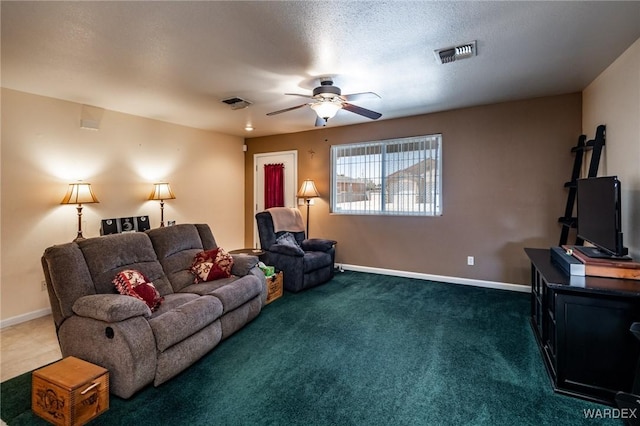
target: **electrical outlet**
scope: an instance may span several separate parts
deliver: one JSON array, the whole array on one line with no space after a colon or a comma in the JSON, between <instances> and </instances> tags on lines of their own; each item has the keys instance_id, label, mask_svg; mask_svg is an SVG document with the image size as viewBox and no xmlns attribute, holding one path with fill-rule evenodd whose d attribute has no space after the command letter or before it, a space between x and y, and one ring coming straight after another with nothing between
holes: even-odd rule
<instances>
[{"instance_id":1,"label":"electrical outlet","mask_svg":"<svg viewBox=\"0 0 640 426\"><path fill-rule=\"evenodd\" d=\"M472 266L476 263L475 262L474 256L468 256L467 259L467 265Z\"/></svg>"},{"instance_id":2,"label":"electrical outlet","mask_svg":"<svg viewBox=\"0 0 640 426\"><path fill-rule=\"evenodd\" d=\"M47 287L46 285L46 281L44 280L42 280L41 283L41 291L46 291Z\"/></svg>"}]
</instances>

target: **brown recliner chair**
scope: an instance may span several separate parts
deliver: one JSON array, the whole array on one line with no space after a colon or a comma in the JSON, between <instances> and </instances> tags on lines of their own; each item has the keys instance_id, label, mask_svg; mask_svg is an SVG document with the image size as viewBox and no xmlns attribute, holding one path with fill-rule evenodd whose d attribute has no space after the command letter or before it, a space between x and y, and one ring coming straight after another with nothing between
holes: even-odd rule
<instances>
[{"instance_id":1,"label":"brown recliner chair","mask_svg":"<svg viewBox=\"0 0 640 426\"><path fill-rule=\"evenodd\" d=\"M283 271L283 286L287 291L296 292L322 284L332 279L334 275L335 247L336 241L327 239L305 239L305 231L289 231L283 230L276 232L271 212L267 210L256 215L261 248L266 252L262 260L268 265L273 266L278 270ZM297 244L286 244L280 237L289 232Z\"/></svg>"}]
</instances>

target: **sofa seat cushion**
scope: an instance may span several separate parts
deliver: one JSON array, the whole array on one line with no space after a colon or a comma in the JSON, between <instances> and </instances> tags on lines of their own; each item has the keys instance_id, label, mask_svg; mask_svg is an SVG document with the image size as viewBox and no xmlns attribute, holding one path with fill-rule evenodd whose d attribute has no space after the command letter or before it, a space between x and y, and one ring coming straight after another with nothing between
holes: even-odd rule
<instances>
[{"instance_id":1,"label":"sofa seat cushion","mask_svg":"<svg viewBox=\"0 0 640 426\"><path fill-rule=\"evenodd\" d=\"M196 294L182 293L174 293L164 297L164 301L157 310L152 313L151 317L153 318L157 317L178 307L184 304L194 300L200 297Z\"/></svg>"},{"instance_id":2,"label":"sofa seat cushion","mask_svg":"<svg viewBox=\"0 0 640 426\"><path fill-rule=\"evenodd\" d=\"M222 303L216 297L208 296L202 296L189 302L183 304L171 310L149 320L149 324L155 337L157 349L161 352L194 334L214 322L222 315L223 309Z\"/></svg>"},{"instance_id":3,"label":"sofa seat cushion","mask_svg":"<svg viewBox=\"0 0 640 426\"><path fill-rule=\"evenodd\" d=\"M330 253L320 252L306 252L303 258L303 269L304 273L311 272L318 269L332 265L332 259Z\"/></svg>"},{"instance_id":4,"label":"sofa seat cushion","mask_svg":"<svg viewBox=\"0 0 640 426\"><path fill-rule=\"evenodd\" d=\"M216 297L221 301L224 308L224 313L230 312L240 306L252 299L261 293L263 287L259 278L253 275L247 275L236 280L231 283L221 286L210 293Z\"/></svg>"},{"instance_id":5,"label":"sofa seat cushion","mask_svg":"<svg viewBox=\"0 0 640 426\"><path fill-rule=\"evenodd\" d=\"M243 277L238 277L234 276L227 278L206 282L191 285L181 290L181 292L187 292L202 295L213 295L220 299L223 305L225 313L230 311L245 303L262 292L263 286L260 279L252 273Z\"/></svg>"},{"instance_id":6,"label":"sofa seat cushion","mask_svg":"<svg viewBox=\"0 0 640 426\"><path fill-rule=\"evenodd\" d=\"M199 295L204 295L209 294L213 291L221 287L232 283L239 279L235 276L231 276L231 277L219 279L218 280L203 282L196 284L192 284L179 291L182 293L191 293Z\"/></svg>"}]
</instances>

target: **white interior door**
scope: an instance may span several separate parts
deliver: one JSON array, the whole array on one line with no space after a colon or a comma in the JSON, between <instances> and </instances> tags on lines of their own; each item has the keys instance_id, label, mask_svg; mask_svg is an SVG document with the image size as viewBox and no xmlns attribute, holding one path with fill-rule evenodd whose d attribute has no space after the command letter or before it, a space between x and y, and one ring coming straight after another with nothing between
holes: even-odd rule
<instances>
[{"instance_id":1,"label":"white interior door","mask_svg":"<svg viewBox=\"0 0 640 426\"><path fill-rule=\"evenodd\" d=\"M275 164L280 163L284 164L284 201L286 207L296 207L297 179L297 151L285 151L278 152L254 154L254 215L264 210L264 166L267 164ZM257 225L254 218L254 236L253 247L259 248L259 238L257 230Z\"/></svg>"}]
</instances>

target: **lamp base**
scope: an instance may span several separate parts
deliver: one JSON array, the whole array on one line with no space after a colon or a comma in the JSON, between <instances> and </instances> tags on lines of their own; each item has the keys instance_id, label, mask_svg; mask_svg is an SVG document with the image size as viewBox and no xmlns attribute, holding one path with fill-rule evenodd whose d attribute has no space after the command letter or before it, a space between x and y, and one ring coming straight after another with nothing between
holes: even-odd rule
<instances>
[{"instance_id":1,"label":"lamp base","mask_svg":"<svg viewBox=\"0 0 640 426\"><path fill-rule=\"evenodd\" d=\"M305 199L306 207L307 207L306 224L306 237L308 240L309 236L309 210L311 202L311 199Z\"/></svg>"},{"instance_id":2,"label":"lamp base","mask_svg":"<svg viewBox=\"0 0 640 426\"><path fill-rule=\"evenodd\" d=\"M164 227L165 226L164 221L164 200L160 200L161 214L161 218L160 227Z\"/></svg>"},{"instance_id":3,"label":"lamp base","mask_svg":"<svg viewBox=\"0 0 640 426\"><path fill-rule=\"evenodd\" d=\"M86 239L83 237L82 230L82 205L78 204L77 208L78 222L78 229L76 238L72 241L74 242Z\"/></svg>"}]
</instances>

